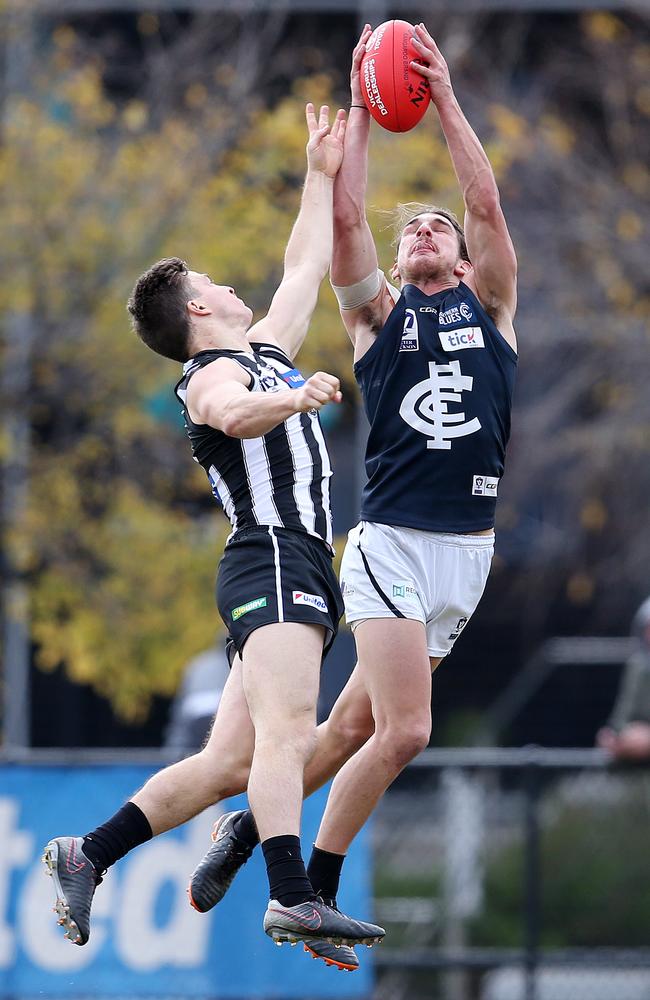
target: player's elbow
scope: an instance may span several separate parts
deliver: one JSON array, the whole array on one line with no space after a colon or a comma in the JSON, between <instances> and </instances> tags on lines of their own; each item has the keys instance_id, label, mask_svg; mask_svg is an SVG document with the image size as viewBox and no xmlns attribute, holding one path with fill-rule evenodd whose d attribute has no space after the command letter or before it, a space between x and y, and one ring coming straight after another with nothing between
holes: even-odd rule
<instances>
[{"instance_id":1,"label":"player's elbow","mask_svg":"<svg viewBox=\"0 0 650 1000\"><path fill-rule=\"evenodd\" d=\"M221 430L226 436L240 439L246 436L245 432L246 430L245 425L241 417L234 413L227 413L220 418L219 425Z\"/></svg>"},{"instance_id":2,"label":"player's elbow","mask_svg":"<svg viewBox=\"0 0 650 1000\"><path fill-rule=\"evenodd\" d=\"M491 175L467 192L465 200L467 209L476 220L487 223L493 223L501 217L502 212L499 192L494 179Z\"/></svg>"},{"instance_id":3,"label":"player's elbow","mask_svg":"<svg viewBox=\"0 0 650 1000\"><path fill-rule=\"evenodd\" d=\"M364 205L356 203L354 200L347 198L342 198L335 202L333 216L334 222L335 238L355 230L362 227L366 223L365 209Z\"/></svg>"}]
</instances>

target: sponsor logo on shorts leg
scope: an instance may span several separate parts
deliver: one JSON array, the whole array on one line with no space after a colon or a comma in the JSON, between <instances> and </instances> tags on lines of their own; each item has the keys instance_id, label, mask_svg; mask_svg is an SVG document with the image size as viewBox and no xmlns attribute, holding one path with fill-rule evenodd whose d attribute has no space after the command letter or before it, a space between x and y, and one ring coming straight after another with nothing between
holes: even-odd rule
<instances>
[{"instance_id":1,"label":"sponsor logo on shorts leg","mask_svg":"<svg viewBox=\"0 0 650 1000\"><path fill-rule=\"evenodd\" d=\"M449 640L456 640L466 625L469 619L466 617L459 618L457 623L453 630L449 636Z\"/></svg>"},{"instance_id":2,"label":"sponsor logo on shorts leg","mask_svg":"<svg viewBox=\"0 0 650 1000\"><path fill-rule=\"evenodd\" d=\"M293 590L293 604L303 604L315 608L323 613L327 613L328 607L324 598L318 595L314 595L299 591Z\"/></svg>"},{"instance_id":3,"label":"sponsor logo on shorts leg","mask_svg":"<svg viewBox=\"0 0 650 1000\"><path fill-rule=\"evenodd\" d=\"M344 597L352 595L355 593L355 588L350 585L346 581L342 580L340 585L341 587L342 596Z\"/></svg>"},{"instance_id":4,"label":"sponsor logo on shorts leg","mask_svg":"<svg viewBox=\"0 0 650 1000\"><path fill-rule=\"evenodd\" d=\"M417 590L413 585L411 581L394 581L392 584L392 597L412 598L417 596Z\"/></svg>"},{"instance_id":5,"label":"sponsor logo on shorts leg","mask_svg":"<svg viewBox=\"0 0 650 1000\"><path fill-rule=\"evenodd\" d=\"M492 498L497 496L498 490L499 478L495 477L475 475L473 478L472 495L477 496L482 496Z\"/></svg>"},{"instance_id":6,"label":"sponsor logo on shorts leg","mask_svg":"<svg viewBox=\"0 0 650 1000\"><path fill-rule=\"evenodd\" d=\"M244 615L250 612L267 606L267 597L260 597L235 608L231 612L231 617L233 621L236 621Z\"/></svg>"}]
</instances>

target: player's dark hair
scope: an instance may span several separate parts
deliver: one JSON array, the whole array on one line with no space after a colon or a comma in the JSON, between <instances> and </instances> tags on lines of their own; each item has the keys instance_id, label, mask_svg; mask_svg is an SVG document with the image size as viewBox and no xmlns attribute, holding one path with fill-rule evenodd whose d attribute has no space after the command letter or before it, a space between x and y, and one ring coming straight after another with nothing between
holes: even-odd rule
<instances>
[{"instance_id":1,"label":"player's dark hair","mask_svg":"<svg viewBox=\"0 0 650 1000\"><path fill-rule=\"evenodd\" d=\"M138 278L127 304L128 311L131 315L134 330L146 345L158 353L173 360L183 362L189 358L189 342L191 327L187 304L194 290L188 277L188 267L184 261L176 257L160 259Z\"/></svg>"},{"instance_id":2,"label":"player's dark hair","mask_svg":"<svg viewBox=\"0 0 650 1000\"><path fill-rule=\"evenodd\" d=\"M465 261L470 262L464 231L456 215L451 210L434 205L416 202L398 204L393 214L394 239L393 244L397 249L399 245L404 227L414 218L425 213L440 215L449 221L453 227L458 237L460 259Z\"/></svg>"}]
</instances>

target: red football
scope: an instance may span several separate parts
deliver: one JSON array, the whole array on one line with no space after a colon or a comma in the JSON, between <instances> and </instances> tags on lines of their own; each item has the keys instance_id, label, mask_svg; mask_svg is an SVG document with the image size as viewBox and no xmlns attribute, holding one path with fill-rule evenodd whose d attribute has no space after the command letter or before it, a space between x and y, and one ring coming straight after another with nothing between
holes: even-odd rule
<instances>
[{"instance_id":1,"label":"red football","mask_svg":"<svg viewBox=\"0 0 650 1000\"><path fill-rule=\"evenodd\" d=\"M410 66L410 62L419 57L411 41L415 28L408 22L401 20L389 20L377 27L368 40L360 69L362 90L365 103L371 114L382 127L393 132L405 132L413 128L423 117L430 100L428 81Z\"/></svg>"}]
</instances>

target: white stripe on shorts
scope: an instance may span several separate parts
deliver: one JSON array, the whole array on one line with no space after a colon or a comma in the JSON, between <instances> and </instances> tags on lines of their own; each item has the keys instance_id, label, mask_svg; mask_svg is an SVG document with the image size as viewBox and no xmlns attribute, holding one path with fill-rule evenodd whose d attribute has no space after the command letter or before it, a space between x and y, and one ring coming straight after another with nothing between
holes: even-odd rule
<instances>
[{"instance_id":1,"label":"white stripe on shorts","mask_svg":"<svg viewBox=\"0 0 650 1000\"><path fill-rule=\"evenodd\" d=\"M269 533L272 539L274 554L276 589L276 596L278 611L278 622L284 622L284 615L281 580L281 571L279 549L276 536L273 527L269 526Z\"/></svg>"}]
</instances>

